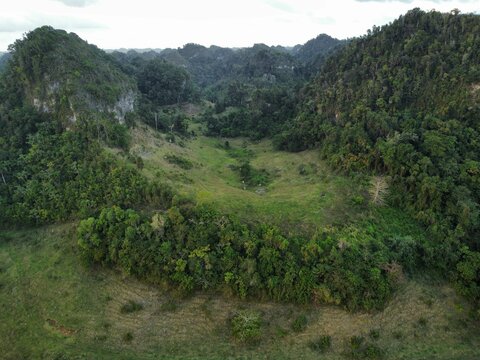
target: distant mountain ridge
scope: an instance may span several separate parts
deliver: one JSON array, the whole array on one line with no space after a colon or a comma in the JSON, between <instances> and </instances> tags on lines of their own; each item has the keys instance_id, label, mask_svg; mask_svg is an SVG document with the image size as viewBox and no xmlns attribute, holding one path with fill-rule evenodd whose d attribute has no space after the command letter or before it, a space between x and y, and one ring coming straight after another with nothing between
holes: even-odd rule
<instances>
[{"instance_id":1,"label":"distant mountain ridge","mask_svg":"<svg viewBox=\"0 0 480 360\"><path fill-rule=\"evenodd\" d=\"M327 34L322 34L302 45L297 45L293 47L275 46L270 46L263 44L255 44L251 47L237 48L228 48L213 45L209 47L192 43L187 44L180 48L174 49L170 48L162 49L128 49L108 50L112 55L123 62L131 61L136 57L146 60L159 57L178 66L186 68L192 75L195 81L202 87L211 85L225 77L240 76L250 78L258 75L258 71L264 70L264 74L282 78L291 77L295 72L311 75L317 72L329 55L346 42L331 37ZM260 66L254 75L252 72L252 67Z\"/></svg>"},{"instance_id":2,"label":"distant mountain ridge","mask_svg":"<svg viewBox=\"0 0 480 360\"><path fill-rule=\"evenodd\" d=\"M311 74L317 72L325 62L328 56L348 42L345 40L339 40L326 34L320 34L315 38L308 41L302 45L297 45L290 50L293 55L306 69Z\"/></svg>"}]
</instances>

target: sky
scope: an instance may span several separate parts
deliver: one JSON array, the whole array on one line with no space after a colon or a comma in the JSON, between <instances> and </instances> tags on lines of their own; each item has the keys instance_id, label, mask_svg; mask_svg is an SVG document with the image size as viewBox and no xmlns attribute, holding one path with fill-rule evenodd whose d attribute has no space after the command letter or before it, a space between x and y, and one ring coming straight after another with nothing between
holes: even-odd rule
<instances>
[{"instance_id":1,"label":"sky","mask_svg":"<svg viewBox=\"0 0 480 360\"><path fill-rule=\"evenodd\" d=\"M444 12L457 8L463 13L480 13L480 0L172 0L0 0L0 51L5 51L9 45L25 33L43 25L74 32L90 43L104 49L133 48L178 48L189 42L207 46L244 47L259 43L289 46L304 43L322 33L341 39L363 35L374 25L379 26L390 22L415 7L428 11L433 9Z\"/></svg>"}]
</instances>

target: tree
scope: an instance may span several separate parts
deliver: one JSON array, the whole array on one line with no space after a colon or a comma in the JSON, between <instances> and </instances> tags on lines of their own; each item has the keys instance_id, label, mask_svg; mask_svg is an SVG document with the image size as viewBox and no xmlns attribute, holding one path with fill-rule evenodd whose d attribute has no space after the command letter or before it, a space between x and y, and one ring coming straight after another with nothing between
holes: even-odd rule
<instances>
[{"instance_id":1,"label":"tree","mask_svg":"<svg viewBox=\"0 0 480 360\"><path fill-rule=\"evenodd\" d=\"M382 205L385 203L385 199L388 194L388 184L384 176L374 176L371 181L369 191L371 198L371 202L376 205Z\"/></svg>"}]
</instances>

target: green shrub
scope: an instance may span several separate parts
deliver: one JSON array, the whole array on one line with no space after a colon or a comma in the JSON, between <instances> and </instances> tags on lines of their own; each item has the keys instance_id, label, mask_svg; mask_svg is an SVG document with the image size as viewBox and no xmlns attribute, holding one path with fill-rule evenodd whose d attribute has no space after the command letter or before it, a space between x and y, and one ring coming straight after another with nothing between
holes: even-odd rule
<instances>
[{"instance_id":1,"label":"green shrub","mask_svg":"<svg viewBox=\"0 0 480 360\"><path fill-rule=\"evenodd\" d=\"M231 327L232 333L234 337L242 342L247 343L254 343L259 341L261 337L262 333L262 320L261 316L258 312L252 311L243 310L234 315L231 321Z\"/></svg>"},{"instance_id":2,"label":"green shrub","mask_svg":"<svg viewBox=\"0 0 480 360\"><path fill-rule=\"evenodd\" d=\"M378 329L371 329L369 333L369 337L373 340L378 340L380 337L380 330Z\"/></svg>"},{"instance_id":3,"label":"green shrub","mask_svg":"<svg viewBox=\"0 0 480 360\"><path fill-rule=\"evenodd\" d=\"M480 319L480 252L476 251L472 251L465 248L462 251L461 261L458 262L456 266L456 271L454 277L456 288L459 292L461 294L469 299L477 309L476 316Z\"/></svg>"},{"instance_id":4,"label":"green shrub","mask_svg":"<svg viewBox=\"0 0 480 360\"><path fill-rule=\"evenodd\" d=\"M417 320L416 327L418 327L422 329L426 329L428 324L428 322L426 318L425 317L421 317Z\"/></svg>"},{"instance_id":5,"label":"green shrub","mask_svg":"<svg viewBox=\"0 0 480 360\"><path fill-rule=\"evenodd\" d=\"M173 154L168 154L163 157L171 164L173 164L185 170L189 170L193 168L193 163L189 160L181 156L180 156Z\"/></svg>"},{"instance_id":6,"label":"green shrub","mask_svg":"<svg viewBox=\"0 0 480 360\"><path fill-rule=\"evenodd\" d=\"M312 341L308 344L309 348L314 351L321 353L323 353L327 351L331 348L331 336L327 335L323 335Z\"/></svg>"},{"instance_id":7,"label":"green shrub","mask_svg":"<svg viewBox=\"0 0 480 360\"><path fill-rule=\"evenodd\" d=\"M364 205L365 203L365 198L361 195L356 195L352 197L351 200L354 205Z\"/></svg>"},{"instance_id":8,"label":"green shrub","mask_svg":"<svg viewBox=\"0 0 480 360\"><path fill-rule=\"evenodd\" d=\"M350 346L352 350L355 350L361 348L361 347L364 343L365 340L364 337L360 336L352 336L350 339Z\"/></svg>"},{"instance_id":9,"label":"green shrub","mask_svg":"<svg viewBox=\"0 0 480 360\"><path fill-rule=\"evenodd\" d=\"M307 326L308 322L307 316L305 314L301 314L294 320L291 326L293 331L297 332L301 332L305 330Z\"/></svg>"},{"instance_id":10,"label":"green shrub","mask_svg":"<svg viewBox=\"0 0 480 360\"><path fill-rule=\"evenodd\" d=\"M249 160L242 160L239 165L231 165L230 168L238 173L243 184L250 187L262 185L263 186L267 185L271 180L271 176L266 169L257 169L251 166Z\"/></svg>"},{"instance_id":11,"label":"green shrub","mask_svg":"<svg viewBox=\"0 0 480 360\"><path fill-rule=\"evenodd\" d=\"M132 300L129 300L128 302L121 307L120 311L122 314L126 314L136 312L141 310L145 307L143 305Z\"/></svg>"},{"instance_id":12,"label":"green shrub","mask_svg":"<svg viewBox=\"0 0 480 360\"><path fill-rule=\"evenodd\" d=\"M176 138L174 134L173 133L169 133L165 135L165 140L171 143L175 143L176 142Z\"/></svg>"},{"instance_id":13,"label":"green shrub","mask_svg":"<svg viewBox=\"0 0 480 360\"><path fill-rule=\"evenodd\" d=\"M376 360L384 358L385 353L380 347L374 344L367 342L364 337L360 336L353 336L350 340L349 348L346 353L347 357L356 360Z\"/></svg>"},{"instance_id":14,"label":"green shrub","mask_svg":"<svg viewBox=\"0 0 480 360\"><path fill-rule=\"evenodd\" d=\"M132 333L130 332L125 333L122 337L122 340L127 343L130 343L133 339L134 338Z\"/></svg>"}]
</instances>

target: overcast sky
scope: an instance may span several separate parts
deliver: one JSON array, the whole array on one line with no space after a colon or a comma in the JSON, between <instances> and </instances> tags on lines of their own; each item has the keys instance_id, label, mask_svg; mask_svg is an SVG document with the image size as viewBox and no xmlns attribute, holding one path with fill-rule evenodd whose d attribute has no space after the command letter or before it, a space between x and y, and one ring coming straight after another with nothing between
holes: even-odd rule
<instances>
[{"instance_id":1,"label":"overcast sky","mask_svg":"<svg viewBox=\"0 0 480 360\"><path fill-rule=\"evenodd\" d=\"M250 46L256 43L287 46L303 43L321 33L325 33L338 38L344 38L362 35L374 25L384 25L416 6L426 10L434 9L445 12L457 8L463 13L480 13L480 0L170 0L0 0L0 51L6 50L7 46L25 33L39 26L48 25L74 32L87 41L105 49L122 48L154 48L179 47L187 43L192 42L208 46L213 44L221 46L236 47Z\"/></svg>"}]
</instances>

